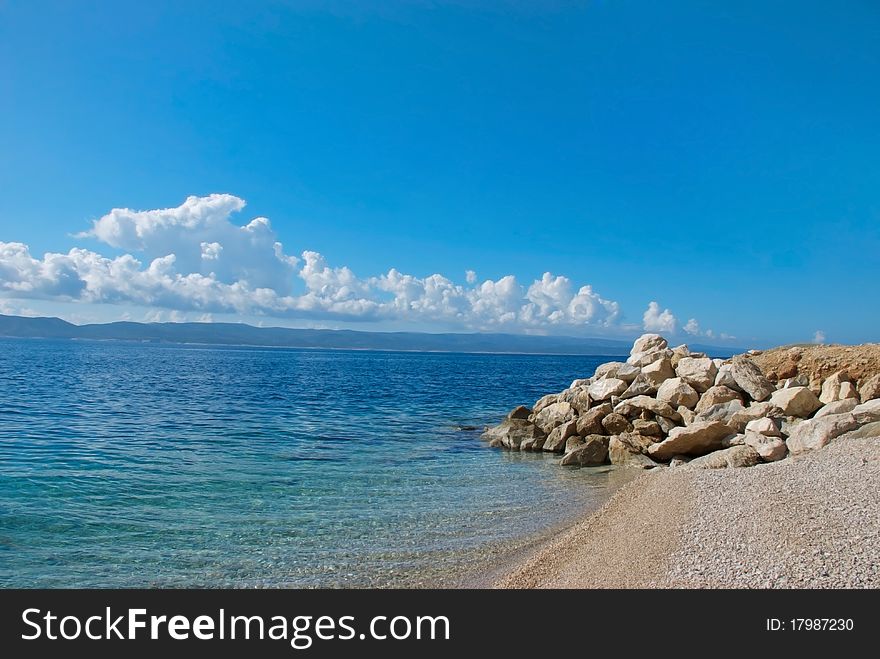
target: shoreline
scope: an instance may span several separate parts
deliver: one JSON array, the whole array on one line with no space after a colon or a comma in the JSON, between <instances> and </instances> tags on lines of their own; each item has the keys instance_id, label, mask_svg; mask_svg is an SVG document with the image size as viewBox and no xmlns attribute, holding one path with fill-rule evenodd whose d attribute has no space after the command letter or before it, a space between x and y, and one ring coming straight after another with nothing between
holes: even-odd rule
<instances>
[{"instance_id":1,"label":"shoreline","mask_svg":"<svg viewBox=\"0 0 880 659\"><path fill-rule=\"evenodd\" d=\"M531 407L520 405L481 436L491 449L557 454L561 468L607 465L645 470L641 477L619 490L598 512L583 517L526 556L512 561L491 585L504 588L861 588L880 585L880 345L788 347L746 353L724 360L691 351L686 344L670 348L665 337L648 333L636 340L626 361L600 364L592 376L574 380L566 390L541 396Z\"/></svg>"},{"instance_id":2,"label":"shoreline","mask_svg":"<svg viewBox=\"0 0 880 659\"><path fill-rule=\"evenodd\" d=\"M880 436L862 437L844 435L822 450L786 461L760 465L747 469L657 469L646 471L616 491L598 510L590 511L574 522L512 555L483 583L470 586L508 589L557 588L568 589L647 588L880 588L880 519L876 514L880 501Z\"/></svg>"}]
</instances>

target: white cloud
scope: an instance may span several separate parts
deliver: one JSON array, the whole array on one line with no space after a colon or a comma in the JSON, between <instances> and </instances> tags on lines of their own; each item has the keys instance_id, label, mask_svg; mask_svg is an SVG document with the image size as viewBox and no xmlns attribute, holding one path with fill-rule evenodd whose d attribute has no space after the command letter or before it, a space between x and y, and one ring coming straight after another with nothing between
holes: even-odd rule
<instances>
[{"instance_id":1,"label":"white cloud","mask_svg":"<svg viewBox=\"0 0 880 659\"><path fill-rule=\"evenodd\" d=\"M90 231L79 234L80 238L93 238L112 247L140 254L145 259L150 260L174 254L179 272L207 275L212 274L217 281L229 284L241 282L255 288L272 288L282 295L290 294L298 258L286 255L268 219L259 216L241 227L229 219L245 207L245 201L229 194L213 194L203 197L190 196L179 207L144 211L137 211L126 208L113 210L94 222Z\"/></svg>"},{"instance_id":2,"label":"white cloud","mask_svg":"<svg viewBox=\"0 0 880 659\"><path fill-rule=\"evenodd\" d=\"M813 339L813 343L822 344L826 342L826 336L825 332L821 330L817 330L814 335Z\"/></svg>"},{"instance_id":3,"label":"white cloud","mask_svg":"<svg viewBox=\"0 0 880 659\"><path fill-rule=\"evenodd\" d=\"M669 309L660 310L659 304L655 301L651 301L643 316L643 329L652 332L662 332L671 334L675 334L677 330L677 320Z\"/></svg>"},{"instance_id":4,"label":"white cloud","mask_svg":"<svg viewBox=\"0 0 880 659\"><path fill-rule=\"evenodd\" d=\"M466 285L457 284L441 274L420 277L391 269L377 276L360 277L346 266L331 266L319 252L303 251L300 258L286 254L268 219L259 217L240 226L229 219L244 208L245 201L229 194L187 198L180 207L148 211L113 209L79 237L93 239L125 253L111 257L83 248L36 257L23 243L0 242L0 293L3 297L108 304L135 305L162 312L154 318L208 318L209 313L308 319L312 322L361 321L413 322L457 329L570 333L629 332L636 328L623 324L619 303L602 297L588 285L575 285L570 279L547 272L527 285L511 275L478 283L475 270L465 271ZM673 314L652 301L643 317L644 330L675 334L678 325ZM700 328L694 319L683 328L688 332Z\"/></svg>"},{"instance_id":5,"label":"white cloud","mask_svg":"<svg viewBox=\"0 0 880 659\"><path fill-rule=\"evenodd\" d=\"M701 333L699 322L694 318L690 318L683 328L685 333L696 336L699 336Z\"/></svg>"}]
</instances>

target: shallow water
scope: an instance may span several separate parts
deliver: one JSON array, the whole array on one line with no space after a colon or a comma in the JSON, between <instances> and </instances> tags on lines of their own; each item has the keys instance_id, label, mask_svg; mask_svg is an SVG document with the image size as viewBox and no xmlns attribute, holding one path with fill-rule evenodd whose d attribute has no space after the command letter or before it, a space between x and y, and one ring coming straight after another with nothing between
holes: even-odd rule
<instances>
[{"instance_id":1,"label":"shallow water","mask_svg":"<svg viewBox=\"0 0 880 659\"><path fill-rule=\"evenodd\" d=\"M459 428L495 423L511 408L567 386L575 377L587 377L606 357L590 357L322 351L2 339L0 343L0 587L171 586L371 586L441 584L484 569L487 561L606 499L624 477L611 469L562 469L556 457L489 450L474 431Z\"/></svg>"}]
</instances>

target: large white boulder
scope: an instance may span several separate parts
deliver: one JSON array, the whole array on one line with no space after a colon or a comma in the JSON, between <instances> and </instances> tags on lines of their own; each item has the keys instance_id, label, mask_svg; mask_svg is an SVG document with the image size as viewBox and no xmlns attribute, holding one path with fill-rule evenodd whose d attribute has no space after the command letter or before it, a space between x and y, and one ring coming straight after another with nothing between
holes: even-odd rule
<instances>
[{"instance_id":1,"label":"large white boulder","mask_svg":"<svg viewBox=\"0 0 880 659\"><path fill-rule=\"evenodd\" d=\"M742 390L736 382L732 372L732 364L727 363L718 367L718 372L716 376L715 383L716 386L724 386L736 391L742 392Z\"/></svg>"},{"instance_id":2,"label":"large white boulder","mask_svg":"<svg viewBox=\"0 0 880 659\"><path fill-rule=\"evenodd\" d=\"M677 377L665 380L659 387L656 396L657 400L667 403L674 408L681 406L691 409L696 405L700 398L695 389L681 378Z\"/></svg>"},{"instance_id":3,"label":"large white boulder","mask_svg":"<svg viewBox=\"0 0 880 659\"><path fill-rule=\"evenodd\" d=\"M668 404L657 400L648 396L636 396L634 398L623 400L615 407L613 411L628 418L634 418L639 415L644 411L650 412L657 416L668 418L676 422L682 422L682 416Z\"/></svg>"},{"instance_id":4,"label":"large white boulder","mask_svg":"<svg viewBox=\"0 0 880 659\"><path fill-rule=\"evenodd\" d=\"M686 469L730 469L738 467L752 467L760 462L760 457L757 452L750 446L741 444L710 453L700 458L696 458L687 463Z\"/></svg>"},{"instance_id":5,"label":"large white boulder","mask_svg":"<svg viewBox=\"0 0 880 659\"><path fill-rule=\"evenodd\" d=\"M779 389L772 394L769 402L783 411L786 416L793 416L805 418L808 417L822 406L822 404L812 391L807 387L802 386Z\"/></svg>"},{"instance_id":6,"label":"large white boulder","mask_svg":"<svg viewBox=\"0 0 880 659\"><path fill-rule=\"evenodd\" d=\"M759 455L752 447L744 445L736 445L729 448L716 451L704 456L692 460L684 466L688 469L708 469L731 468L749 467L758 464L760 460Z\"/></svg>"},{"instance_id":7,"label":"large white boulder","mask_svg":"<svg viewBox=\"0 0 880 659\"><path fill-rule=\"evenodd\" d=\"M730 428L725 424L719 421L710 421L708 422L696 422L689 426L673 428L666 439L649 447L648 452L649 456L657 460L668 460L677 455L703 455L709 452L722 448L722 440L732 434Z\"/></svg>"},{"instance_id":8,"label":"large white boulder","mask_svg":"<svg viewBox=\"0 0 880 659\"><path fill-rule=\"evenodd\" d=\"M671 359L673 355L672 350L667 349L666 349L647 352L640 352L630 356L627 360L627 364L639 367L643 367L662 359Z\"/></svg>"},{"instance_id":9,"label":"large white boulder","mask_svg":"<svg viewBox=\"0 0 880 659\"><path fill-rule=\"evenodd\" d=\"M742 396L740 392L724 385L714 385L704 392L694 410L699 413L713 406L735 400L742 403Z\"/></svg>"},{"instance_id":10,"label":"large white boulder","mask_svg":"<svg viewBox=\"0 0 880 659\"><path fill-rule=\"evenodd\" d=\"M859 404L857 399L851 398L843 400L835 401L822 406L815 414L813 418L820 418L825 416L850 412Z\"/></svg>"},{"instance_id":11,"label":"large white boulder","mask_svg":"<svg viewBox=\"0 0 880 659\"><path fill-rule=\"evenodd\" d=\"M786 443L790 452L796 454L818 449L823 447L835 438L861 425L851 412L843 414L831 415L801 422L792 428Z\"/></svg>"},{"instance_id":12,"label":"large white boulder","mask_svg":"<svg viewBox=\"0 0 880 659\"><path fill-rule=\"evenodd\" d=\"M667 340L658 334L646 333L639 337L634 343L629 354L634 355L638 353L656 351L665 349L669 346Z\"/></svg>"},{"instance_id":13,"label":"large white boulder","mask_svg":"<svg viewBox=\"0 0 880 659\"><path fill-rule=\"evenodd\" d=\"M767 417L763 417L748 422L745 428L746 433L750 432L757 433L770 437L780 437L782 433L781 433L779 420Z\"/></svg>"},{"instance_id":14,"label":"large white boulder","mask_svg":"<svg viewBox=\"0 0 880 659\"><path fill-rule=\"evenodd\" d=\"M860 424L865 424L873 422L880 421L880 399L875 399L862 403L853 408L852 413L856 421Z\"/></svg>"},{"instance_id":15,"label":"large white boulder","mask_svg":"<svg viewBox=\"0 0 880 659\"><path fill-rule=\"evenodd\" d=\"M768 436L760 433L747 430L744 439L744 444L754 449L764 462L778 461L784 458L788 452L785 442L779 436Z\"/></svg>"},{"instance_id":16,"label":"large white boulder","mask_svg":"<svg viewBox=\"0 0 880 659\"><path fill-rule=\"evenodd\" d=\"M850 382L850 377L846 371L840 370L831 375L823 382L819 399L824 405L840 399L841 387L844 383Z\"/></svg>"},{"instance_id":17,"label":"large white boulder","mask_svg":"<svg viewBox=\"0 0 880 659\"><path fill-rule=\"evenodd\" d=\"M623 380L616 378L603 378L592 383L588 390L590 398L595 401L602 401L610 399L613 396L618 396L627 390L628 384Z\"/></svg>"},{"instance_id":18,"label":"large white boulder","mask_svg":"<svg viewBox=\"0 0 880 659\"><path fill-rule=\"evenodd\" d=\"M538 413L533 415L533 421L544 433L548 434L558 426L571 420L576 416L576 412L571 404L567 402L558 402L547 406Z\"/></svg>"},{"instance_id":19,"label":"large white boulder","mask_svg":"<svg viewBox=\"0 0 880 659\"><path fill-rule=\"evenodd\" d=\"M775 388L764 375L756 364L746 357L739 356L734 358L731 364L731 374L737 386L754 400L759 402L768 399L775 389Z\"/></svg>"},{"instance_id":20,"label":"large white boulder","mask_svg":"<svg viewBox=\"0 0 880 659\"><path fill-rule=\"evenodd\" d=\"M683 357L678 363L675 370L676 375L681 378L689 384L697 391L701 393L706 391L714 384L717 373L717 368L715 364L711 359L707 358Z\"/></svg>"},{"instance_id":21,"label":"large white boulder","mask_svg":"<svg viewBox=\"0 0 880 659\"><path fill-rule=\"evenodd\" d=\"M641 373L649 383L656 387L658 387L665 381L675 376L675 371L672 366L670 359L664 356L663 358L646 365L641 368Z\"/></svg>"},{"instance_id":22,"label":"large white boulder","mask_svg":"<svg viewBox=\"0 0 880 659\"><path fill-rule=\"evenodd\" d=\"M858 391L860 399L864 402L874 399L880 398L880 374L876 374L862 382Z\"/></svg>"}]
</instances>

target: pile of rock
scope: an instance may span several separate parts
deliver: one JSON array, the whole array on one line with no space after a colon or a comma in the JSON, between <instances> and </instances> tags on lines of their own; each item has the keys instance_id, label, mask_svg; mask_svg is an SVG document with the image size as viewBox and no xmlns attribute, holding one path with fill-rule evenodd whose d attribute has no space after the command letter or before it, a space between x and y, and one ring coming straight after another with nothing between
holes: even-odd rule
<instances>
[{"instance_id":1,"label":"pile of rock","mask_svg":"<svg viewBox=\"0 0 880 659\"><path fill-rule=\"evenodd\" d=\"M669 349L667 340L656 334L645 334L635 341L627 361L601 364L592 377L575 380L567 390L540 398L531 409L521 406L513 410L502 423L485 431L483 437L491 446L523 451L545 451L563 454L562 465L594 466L608 463L653 468L663 464L701 468L739 467L780 460L789 455L817 449L847 432L867 436L880 435L880 373L854 382L845 371L836 371L821 382L798 376L771 383L748 353L724 361L691 351L684 345Z\"/></svg>"}]
</instances>

